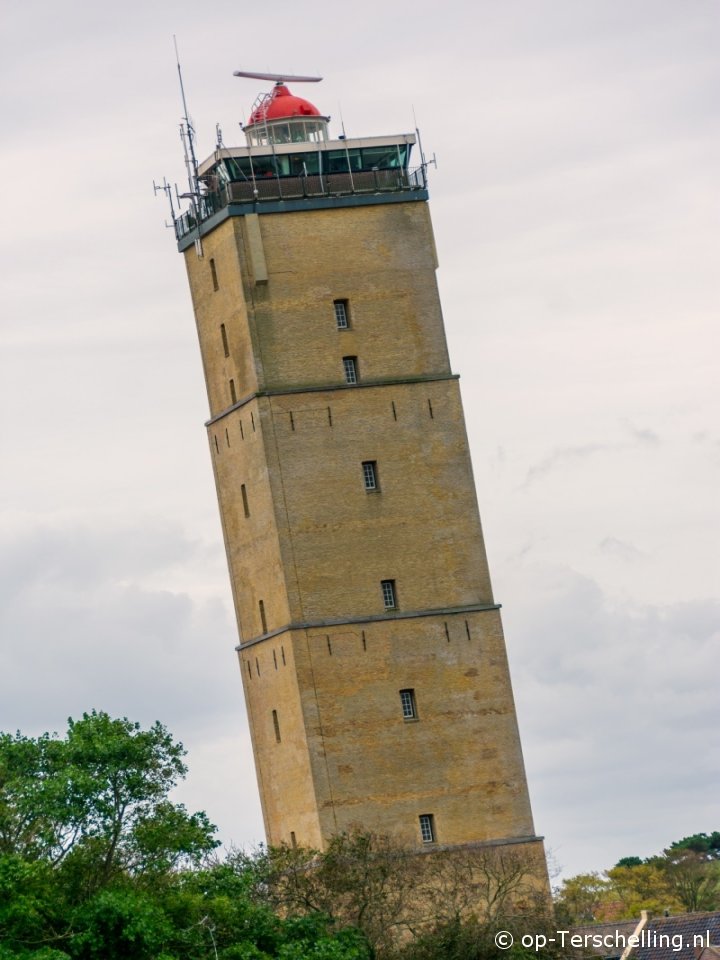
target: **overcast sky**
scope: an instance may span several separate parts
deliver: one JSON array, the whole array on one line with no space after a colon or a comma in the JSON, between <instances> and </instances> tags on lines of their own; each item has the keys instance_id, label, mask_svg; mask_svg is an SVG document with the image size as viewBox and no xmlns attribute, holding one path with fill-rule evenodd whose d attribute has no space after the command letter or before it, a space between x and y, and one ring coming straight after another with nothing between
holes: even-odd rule
<instances>
[{"instance_id":1,"label":"overcast sky","mask_svg":"<svg viewBox=\"0 0 720 960\"><path fill-rule=\"evenodd\" d=\"M497 0L363 4L186 2L8 2L2 29L2 406L0 730L64 730L66 717L94 707L148 723L160 718L188 748L191 774L179 797L218 823L223 841L244 845L262 840L262 825L234 648L236 637L205 430L207 406L188 287L163 197L153 198L152 178L182 182L181 113L172 38L176 33L201 157L212 151L218 121L228 146L241 141L240 122L266 84L232 78L237 69L323 74L322 85L299 89L354 137L410 131L417 117L426 153L438 157L429 188L440 261L439 279L451 356L461 381L495 594L502 605L536 826L565 874L609 867L622 855L651 855L684 834L717 829L720 479L718 388L718 116L720 5L714 0Z\"/></svg>"}]
</instances>

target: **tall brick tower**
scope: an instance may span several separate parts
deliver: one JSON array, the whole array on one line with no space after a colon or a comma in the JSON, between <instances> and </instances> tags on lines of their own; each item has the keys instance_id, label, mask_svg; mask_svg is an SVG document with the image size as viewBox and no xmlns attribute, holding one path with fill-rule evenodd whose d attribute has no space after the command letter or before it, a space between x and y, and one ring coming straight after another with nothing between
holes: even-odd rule
<instances>
[{"instance_id":1,"label":"tall brick tower","mask_svg":"<svg viewBox=\"0 0 720 960\"><path fill-rule=\"evenodd\" d=\"M322 847L330 836L354 826L399 838L421 849L513 844L541 857L542 841L535 837L498 606L493 600L456 374L451 372L435 275L437 264L423 163L413 134L329 140L327 118L275 76L276 86L255 104L242 148L219 147L197 170L199 188L191 211L175 221L179 246L186 259L209 398L208 432L240 637L238 650L268 841Z\"/></svg>"}]
</instances>

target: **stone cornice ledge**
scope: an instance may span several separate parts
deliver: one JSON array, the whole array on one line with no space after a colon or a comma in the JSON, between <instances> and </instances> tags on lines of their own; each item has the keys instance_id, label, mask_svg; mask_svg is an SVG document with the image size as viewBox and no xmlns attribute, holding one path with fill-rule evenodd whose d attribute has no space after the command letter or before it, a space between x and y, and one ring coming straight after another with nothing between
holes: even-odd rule
<instances>
[{"instance_id":1,"label":"stone cornice ledge","mask_svg":"<svg viewBox=\"0 0 720 960\"><path fill-rule=\"evenodd\" d=\"M235 649L239 651L287 632L296 630L323 629L329 627L407 619L434 616L450 615L474 612L485 612L501 609L501 604L478 603L464 606L413 611L398 611L377 615L367 615L359 617L347 617L286 624L279 628L238 644Z\"/></svg>"},{"instance_id":2,"label":"stone cornice ledge","mask_svg":"<svg viewBox=\"0 0 720 960\"><path fill-rule=\"evenodd\" d=\"M472 841L464 843L452 844L447 844L429 843L425 846L412 851L423 854L429 854L441 851L446 851L450 852L460 850L472 851L498 847L531 843L535 843L544 841L544 836L529 835L518 837L510 837L481 841Z\"/></svg>"},{"instance_id":3,"label":"stone cornice ledge","mask_svg":"<svg viewBox=\"0 0 720 960\"><path fill-rule=\"evenodd\" d=\"M209 427L226 416L240 409L253 400L260 397L284 396L298 394L352 390L382 386L435 382L460 379L459 374L448 373L404 378L384 378L362 381L355 384L326 384L258 390L246 395L229 407L216 414L205 422L205 427Z\"/></svg>"}]
</instances>

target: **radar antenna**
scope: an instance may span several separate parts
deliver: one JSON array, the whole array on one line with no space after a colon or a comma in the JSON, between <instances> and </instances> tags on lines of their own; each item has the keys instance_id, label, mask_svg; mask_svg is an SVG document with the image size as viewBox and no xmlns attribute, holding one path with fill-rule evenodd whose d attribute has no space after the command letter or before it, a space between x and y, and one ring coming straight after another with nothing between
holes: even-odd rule
<instances>
[{"instance_id":1,"label":"radar antenna","mask_svg":"<svg viewBox=\"0 0 720 960\"><path fill-rule=\"evenodd\" d=\"M267 73L248 71L236 71L232 74L236 77L273 81L277 83L292 82L319 82L324 78L317 76L295 75L287 73L283 74Z\"/></svg>"}]
</instances>

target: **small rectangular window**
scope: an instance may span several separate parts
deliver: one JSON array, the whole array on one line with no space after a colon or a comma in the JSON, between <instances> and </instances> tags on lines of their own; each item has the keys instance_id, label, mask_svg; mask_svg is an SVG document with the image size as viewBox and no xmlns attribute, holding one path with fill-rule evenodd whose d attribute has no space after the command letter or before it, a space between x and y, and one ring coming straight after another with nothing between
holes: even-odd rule
<instances>
[{"instance_id":1,"label":"small rectangular window","mask_svg":"<svg viewBox=\"0 0 720 960\"><path fill-rule=\"evenodd\" d=\"M345 380L347 384L355 384L358 382L357 367L357 357L343 357L343 365Z\"/></svg>"},{"instance_id":2,"label":"small rectangular window","mask_svg":"<svg viewBox=\"0 0 720 960\"><path fill-rule=\"evenodd\" d=\"M404 720L410 720L417 719L417 714L415 698L415 694L413 689L405 689L399 691L401 701L402 715Z\"/></svg>"},{"instance_id":3,"label":"small rectangular window","mask_svg":"<svg viewBox=\"0 0 720 960\"><path fill-rule=\"evenodd\" d=\"M281 742L281 738L280 731L278 715L276 710L272 710L272 717L275 735L276 742Z\"/></svg>"},{"instance_id":4,"label":"small rectangular window","mask_svg":"<svg viewBox=\"0 0 720 960\"><path fill-rule=\"evenodd\" d=\"M364 487L366 491L376 491L379 487L378 483L377 462L375 461L367 461L362 463Z\"/></svg>"},{"instance_id":5,"label":"small rectangular window","mask_svg":"<svg viewBox=\"0 0 720 960\"><path fill-rule=\"evenodd\" d=\"M393 609L397 607L396 598L395 580L383 580L381 583L382 596L385 609Z\"/></svg>"},{"instance_id":6,"label":"small rectangular window","mask_svg":"<svg viewBox=\"0 0 720 960\"><path fill-rule=\"evenodd\" d=\"M334 300L334 309L337 329L342 330L349 328L349 317L348 300Z\"/></svg>"},{"instance_id":7,"label":"small rectangular window","mask_svg":"<svg viewBox=\"0 0 720 960\"><path fill-rule=\"evenodd\" d=\"M250 516L249 505L246 488L246 484L241 484L241 496L243 505L244 515L247 519Z\"/></svg>"},{"instance_id":8,"label":"small rectangular window","mask_svg":"<svg viewBox=\"0 0 720 960\"><path fill-rule=\"evenodd\" d=\"M234 380L230 378L229 383L231 399L232 404L235 404L237 401L237 397L235 385Z\"/></svg>"},{"instance_id":9,"label":"small rectangular window","mask_svg":"<svg viewBox=\"0 0 720 960\"><path fill-rule=\"evenodd\" d=\"M225 323L220 325L221 338L223 347L224 355L226 358L230 356L229 350L229 346Z\"/></svg>"},{"instance_id":10,"label":"small rectangular window","mask_svg":"<svg viewBox=\"0 0 720 960\"><path fill-rule=\"evenodd\" d=\"M258 603L262 630L263 634L267 632L267 623L265 609L263 600L259 600Z\"/></svg>"},{"instance_id":11,"label":"small rectangular window","mask_svg":"<svg viewBox=\"0 0 720 960\"><path fill-rule=\"evenodd\" d=\"M219 287L216 268L214 259L212 257L209 262L211 273L212 282L214 291L218 291Z\"/></svg>"},{"instance_id":12,"label":"small rectangular window","mask_svg":"<svg viewBox=\"0 0 720 960\"><path fill-rule=\"evenodd\" d=\"M419 816L420 832L423 843L431 843L435 842L435 837L434 816L431 814L424 814Z\"/></svg>"}]
</instances>

